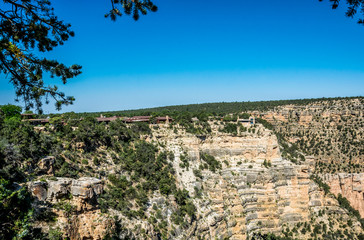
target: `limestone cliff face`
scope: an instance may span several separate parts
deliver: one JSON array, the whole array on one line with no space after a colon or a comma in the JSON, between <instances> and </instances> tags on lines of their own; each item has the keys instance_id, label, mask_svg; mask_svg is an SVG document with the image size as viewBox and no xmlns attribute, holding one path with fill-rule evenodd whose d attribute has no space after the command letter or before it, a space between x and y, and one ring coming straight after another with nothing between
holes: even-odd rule
<instances>
[{"instance_id":1,"label":"limestone cliff face","mask_svg":"<svg viewBox=\"0 0 364 240\"><path fill-rule=\"evenodd\" d=\"M255 116L259 116L273 124L275 131L285 137L288 142L294 143L299 150L313 156L315 164L315 172L320 175L331 188L331 190L336 196L340 193L349 200L352 206L359 211L362 217L364 217L363 177L364 167L363 142L364 136L363 117L364 102L362 98L357 99L342 99L331 101L321 101L315 102L305 105L286 105L277 107L268 111L258 112L254 112Z\"/></svg>"},{"instance_id":2,"label":"limestone cliff face","mask_svg":"<svg viewBox=\"0 0 364 240\"><path fill-rule=\"evenodd\" d=\"M296 165L286 160L282 159L277 141L276 136L269 131L258 127L257 134L243 134L239 136L232 136L216 132L212 136L205 138L199 138L192 135L175 135L169 131L156 133L155 139L164 143L167 149L174 152L176 157L174 164L177 174L177 179L180 185L193 193L196 189L202 191L202 198L194 200L198 213L197 226L194 230L194 235L210 239L247 239L253 232L274 233L280 234L284 226L293 226L299 222L310 222L315 213L323 209L339 209L337 202L334 198L325 195L314 182L309 179L309 167L305 165ZM203 162L200 156L202 152L213 156L224 165L222 169L214 173L208 170L202 170L202 179L193 175L193 170L198 168ZM187 152L190 157L190 168L186 169L179 167L180 155ZM301 236L303 240L306 236Z\"/></svg>"},{"instance_id":3,"label":"limestone cliff face","mask_svg":"<svg viewBox=\"0 0 364 240\"><path fill-rule=\"evenodd\" d=\"M211 176L204 180L202 185L205 190L208 197L211 201L210 206L207 207L207 211L201 212L202 234L209 238L219 236L229 237L232 239L239 239L246 238L252 231L257 230L264 232L281 232L281 226L285 223L290 223L303 222L308 220L309 210L308 177L304 170L299 168L291 167L286 163L281 163L277 161L273 161L274 167L267 169L261 168L259 163L254 164L252 169L245 165L239 168L234 167L223 170L221 176Z\"/></svg>"},{"instance_id":4,"label":"limestone cliff face","mask_svg":"<svg viewBox=\"0 0 364 240\"><path fill-rule=\"evenodd\" d=\"M35 204L38 209L46 208L50 209L57 217L57 221L55 228L62 232L64 237L68 237L72 240L79 239L94 239L96 240L103 239L109 229L112 227L113 223L109 218L101 213L97 206L97 196L101 194L103 190L103 185L100 179L84 177L79 179L61 178L56 178L51 180L41 181L37 181L29 183L29 189L36 200ZM44 224L42 225L46 232L50 230L49 225L44 226ZM52 205L52 209L48 207Z\"/></svg>"},{"instance_id":5,"label":"limestone cliff face","mask_svg":"<svg viewBox=\"0 0 364 240\"><path fill-rule=\"evenodd\" d=\"M359 211L362 218L364 218L364 173L357 174L341 173L336 174L323 174L322 177L325 182L330 186L330 191L337 196L339 194L348 199L352 207Z\"/></svg>"},{"instance_id":6,"label":"limestone cliff face","mask_svg":"<svg viewBox=\"0 0 364 240\"><path fill-rule=\"evenodd\" d=\"M288 228L296 230L290 237L300 239L310 239L312 231L297 231L303 223L314 226L329 226L333 233L348 221L354 222L345 229L354 235L363 232L358 221L347 214L347 212L339 207L337 200L331 194L326 195L310 177L313 162L307 161L300 166L282 158L276 136L270 131L257 124L254 131L240 133L235 136L217 131L217 125L209 136L196 136L179 130L175 131L167 126L154 130L148 141L156 143L163 151L172 151L175 157L172 162L178 187L188 190L196 209L196 218L186 218L183 226L174 224L170 216L177 208L174 196L164 197L157 191L150 195L145 219L128 219L120 212L110 209L108 216L101 213L97 205L97 197L102 193L104 186L103 181L95 178L83 178L77 179L59 178L55 180L37 181L29 184L29 189L37 200L38 206L49 204L53 205L53 211L58 215L57 226L71 239L102 239L113 226L113 216L117 216L125 229L138 239L145 239L145 235L152 239L159 239L154 227L148 220L153 214L153 205L160 210L161 217L166 223L169 232L169 239L248 239L254 232L282 234ZM363 209L363 175L326 175L322 177L329 183L334 194L340 193L351 201L354 206ZM202 154L212 155L223 167L214 171L200 167L207 163L201 158ZM181 164L187 155L188 166ZM65 203L70 204L73 209L62 207ZM144 229L144 235L141 235L139 229Z\"/></svg>"},{"instance_id":7,"label":"limestone cliff face","mask_svg":"<svg viewBox=\"0 0 364 240\"><path fill-rule=\"evenodd\" d=\"M63 178L55 178L55 180L37 181L30 183L29 187L32 194L36 197L38 201L44 201L53 203L57 203L64 199L71 198L70 204L73 204L78 212L84 211L91 210L95 208L96 200L96 196L101 194L103 190L103 185L100 179L88 177L84 177L79 179Z\"/></svg>"}]
</instances>

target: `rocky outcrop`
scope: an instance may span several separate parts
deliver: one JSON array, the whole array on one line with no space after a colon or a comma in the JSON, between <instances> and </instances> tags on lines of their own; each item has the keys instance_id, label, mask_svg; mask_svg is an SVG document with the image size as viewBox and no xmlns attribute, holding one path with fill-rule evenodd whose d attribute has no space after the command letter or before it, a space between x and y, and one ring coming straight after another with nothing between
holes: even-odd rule
<instances>
[{"instance_id":1,"label":"rocky outcrop","mask_svg":"<svg viewBox=\"0 0 364 240\"><path fill-rule=\"evenodd\" d=\"M350 98L348 99L339 99L328 101L317 101L303 105L285 105L276 107L268 111L258 112L255 113L273 124L275 131L283 136L300 151L313 156L314 160L312 171L319 175L330 187L332 192L337 196L340 194L349 200L352 206L359 211L362 217L364 217L364 174L363 135L364 137L363 118L364 102L363 98ZM284 116L284 119L279 118L280 114Z\"/></svg>"},{"instance_id":2,"label":"rocky outcrop","mask_svg":"<svg viewBox=\"0 0 364 240\"><path fill-rule=\"evenodd\" d=\"M208 239L248 239L254 232L273 233L280 235L285 228L289 227L294 228L298 224L311 222L320 225L321 221L329 223L329 217L321 213L324 211L341 216L347 220L351 218L344 210L340 208L335 198L325 194L323 190L315 183L309 179L309 175L312 171L312 159L307 160L303 165L297 165L287 160L282 158L276 136L257 124L255 133L246 133L236 136L215 132L203 139L187 134L180 135L174 134L170 131L159 131L153 140L163 142L168 150L174 152L175 158L173 165L176 170L178 184L190 192L201 191L203 197L194 200L197 210L197 225L195 229L191 226L194 232L193 236ZM202 179L194 174L194 170L199 169L204 162L200 158L201 153L206 153L215 157L222 165L222 169L215 172L206 169L201 171ZM189 157L189 168L181 168L180 156L187 153ZM356 222L355 231L361 231L360 223ZM181 234L178 239L185 239L186 235ZM310 239L309 234L301 239Z\"/></svg>"},{"instance_id":3,"label":"rocky outcrop","mask_svg":"<svg viewBox=\"0 0 364 240\"><path fill-rule=\"evenodd\" d=\"M330 191L337 196L339 194L348 199L351 205L354 209L358 210L362 218L364 218L364 173L357 174L353 173L354 174L346 173L339 173L337 174L323 174L322 177L325 182L330 186Z\"/></svg>"},{"instance_id":4,"label":"rocky outcrop","mask_svg":"<svg viewBox=\"0 0 364 240\"><path fill-rule=\"evenodd\" d=\"M82 240L86 239L99 240L104 239L105 235L113 228L115 222L111 218L106 215L101 213L100 210L91 210L93 211L86 212L79 214L75 214L71 216L67 217L59 217L58 224L63 227L64 231L64 237L67 237L71 239L77 240L81 239Z\"/></svg>"},{"instance_id":5,"label":"rocky outcrop","mask_svg":"<svg viewBox=\"0 0 364 240\"><path fill-rule=\"evenodd\" d=\"M96 196L101 194L103 190L103 185L101 180L95 178L86 177L75 180L70 178L56 178L56 180L36 181L29 184L29 188L33 196L39 201L45 201L49 202L54 203L58 202L63 199L68 199L72 198L72 203L75 204L77 211L90 210L95 208L96 200Z\"/></svg>"},{"instance_id":6,"label":"rocky outcrop","mask_svg":"<svg viewBox=\"0 0 364 240\"><path fill-rule=\"evenodd\" d=\"M41 159L38 163L38 167L40 171L40 173L53 174L54 168L53 170L53 166L55 162L55 157L51 156Z\"/></svg>"},{"instance_id":7,"label":"rocky outcrop","mask_svg":"<svg viewBox=\"0 0 364 240\"><path fill-rule=\"evenodd\" d=\"M317 165L317 173L360 173L364 172L363 138L364 134L363 119L364 100L361 98L356 99L341 99L329 101L319 101L310 103L306 105L286 105L278 106L268 111L254 111L254 114L268 121L273 125L275 132L279 133L288 141L292 143L296 143L298 149L302 152L315 156Z\"/></svg>"},{"instance_id":8,"label":"rocky outcrop","mask_svg":"<svg viewBox=\"0 0 364 240\"><path fill-rule=\"evenodd\" d=\"M54 207L49 209L57 215L57 226L63 231L63 236L72 239L90 239L99 240L103 239L109 229L111 229L113 225L113 220L101 213L98 207L96 199L103 191L103 185L101 180L94 178L84 177L79 179L63 178L57 178L50 180L37 181L29 183L29 190L36 200L35 204L41 206L52 206ZM70 206L67 208L61 206Z\"/></svg>"},{"instance_id":9,"label":"rocky outcrop","mask_svg":"<svg viewBox=\"0 0 364 240\"><path fill-rule=\"evenodd\" d=\"M272 167L267 168L263 166L263 159L254 159L257 161L244 163L239 166L234 166L222 169L220 177L213 174L203 179L203 188L207 193L208 198L211 199L210 211L206 214L202 213L201 221L208 231L205 231L206 237L211 238L218 236L230 237L230 239L244 239L254 231L279 233L283 224L293 224L299 222L303 222L309 220L309 201L308 188L309 182L307 168L302 166L293 166L291 163L280 158L271 159L272 163Z\"/></svg>"},{"instance_id":10,"label":"rocky outcrop","mask_svg":"<svg viewBox=\"0 0 364 240\"><path fill-rule=\"evenodd\" d=\"M45 201L47 198L47 190L48 186L47 182L40 181L36 181L29 184L29 188L32 195L39 201Z\"/></svg>"},{"instance_id":11,"label":"rocky outcrop","mask_svg":"<svg viewBox=\"0 0 364 240\"><path fill-rule=\"evenodd\" d=\"M308 167L295 165L281 157L277 140L274 134L258 126L256 135L244 133L239 136L218 133L202 140L192 135L186 135L172 136L168 134L156 137L160 141L165 141L168 150L173 151L176 157L174 164L177 174L177 180L182 187L192 192L199 188L203 193L203 198L195 200L199 217L194 235L207 239L219 238L240 239L245 239L255 231L280 233L283 224L292 224L309 220L309 184ZM203 162L200 157L200 153L206 153L215 157L223 166L221 170L214 173L208 170L202 170L203 180L194 175L193 170L198 169ZM190 161L190 169L182 169L179 164L180 154L188 153ZM270 167L264 166L264 162L270 162Z\"/></svg>"}]
</instances>

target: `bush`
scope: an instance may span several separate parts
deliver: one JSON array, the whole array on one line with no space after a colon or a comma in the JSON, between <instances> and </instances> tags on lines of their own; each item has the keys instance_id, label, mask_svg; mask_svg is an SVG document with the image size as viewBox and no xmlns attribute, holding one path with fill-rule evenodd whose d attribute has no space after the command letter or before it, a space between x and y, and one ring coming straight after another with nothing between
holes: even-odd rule
<instances>
[{"instance_id":1,"label":"bush","mask_svg":"<svg viewBox=\"0 0 364 240\"><path fill-rule=\"evenodd\" d=\"M237 135L237 131L238 125L234 123L228 123L223 127L225 128L218 130L225 133L229 133L235 135Z\"/></svg>"},{"instance_id":2,"label":"bush","mask_svg":"<svg viewBox=\"0 0 364 240\"><path fill-rule=\"evenodd\" d=\"M59 228L53 229L55 228L50 228L48 235L49 240L62 240L63 238L63 234Z\"/></svg>"},{"instance_id":3,"label":"bush","mask_svg":"<svg viewBox=\"0 0 364 240\"><path fill-rule=\"evenodd\" d=\"M194 169L193 172L196 177L202 179L203 177L201 173L201 170L197 169Z\"/></svg>"},{"instance_id":4,"label":"bush","mask_svg":"<svg viewBox=\"0 0 364 240\"><path fill-rule=\"evenodd\" d=\"M175 193L176 189L173 166L168 162L168 158L173 156L170 153L162 152L158 154L158 149L153 145L144 141L139 141L135 143L134 148L125 148L123 153L120 154L120 163L123 169L131 175L131 182L125 176L115 175L109 175L108 179L111 183L108 187L105 192L100 198L100 205L105 212L109 207L121 211L129 217L142 217L144 216L143 212L148 202L148 193L158 190L165 196ZM134 212L129 209L134 206L133 205L130 200L134 200L137 202L139 210ZM132 182L138 183L135 189L132 185Z\"/></svg>"},{"instance_id":5,"label":"bush","mask_svg":"<svg viewBox=\"0 0 364 240\"><path fill-rule=\"evenodd\" d=\"M139 134L147 134L147 135L151 134L151 130L148 123L144 122L137 122L139 123L135 123L131 125L131 130L136 133Z\"/></svg>"},{"instance_id":6,"label":"bush","mask_svg":"<svg viewBox=\"0 0 364 240\"><path fill-rule=\"evenodd\" d=\"M30 195L26 188L22 187L18 189L9 181L4 179L5 178L0 177L0 226L2 226L0 229L0 239L18 239L18 235L23 235L24 238L31 237L33 230L30 223L33 215L33 210L31 207L31 200Z\"/></svg>"},{"instance_id":7,"label":"bush","mask_svg":"<svg viewBox=\"0 0 364 240\"><path fill-rule=\"evenodd\" d=\"M272 166L271 162L266 160L264 160L263 165L267 168Z\"/></svg>"},{"instance_id":8,"label":"bush","mask_svg":"<svg viewBox=\"0 0 364 240\"><path fill-rule=\"evenodd\" d=\"M321 178L315 175L311 175L310 179L317 183L321 189L323 189L325 193L325 195L329 193L330 191L330 187L325 183L321 180Z\"/></svg>"},{"instance_id":9,"label":"bush","mask_svg":"<svg viewBox=\"0 0 364 240\"><path fill-rule=\"evenodd\" d=\"M347 210L348 210L351 215L356 217L361 224L363 229L364 229L364 224L363 226L364 219L361 219L361 217L359 211L355 209L351 206L349 201L344 197L340 194L338 194L337 200L338 200L340 207L345 208Z\"/></svg>"},{"instance_id":10,"label":"bush","mask_svg":"<svg viewBox=\"0 0 364 240\"><path fill-rule=\"evenodd\" d=\"M221 169L222 167L221 163L215 159L216 158L208 154L202 153L200 153L201 159L207 163L208 165L209 170L213 172L216 172L217 169Z\"/></svg>"},{"instance_id":11,"label":"bush","mask_svg":"<svg viewBox=\"0 0 364 240\"><path fill-rule=\"evenodd\" d=\"M180 155L180 159L181 163L179 164L181 168L187 168L188 170L189 166L189 162L190 160L188 155L186 154L188 153L184 153Z\"/></svg>"},{"instance_id":12,"label":"bush","mask_svg":"<svg viewBox=\"0 0 364 240\"><path fill-rule=\"evenodd\" d=\"M93 163L95 166L99 166L100 165L100 161L99 158L95 157L94 156Z\"/></svg>"}]
</instances>

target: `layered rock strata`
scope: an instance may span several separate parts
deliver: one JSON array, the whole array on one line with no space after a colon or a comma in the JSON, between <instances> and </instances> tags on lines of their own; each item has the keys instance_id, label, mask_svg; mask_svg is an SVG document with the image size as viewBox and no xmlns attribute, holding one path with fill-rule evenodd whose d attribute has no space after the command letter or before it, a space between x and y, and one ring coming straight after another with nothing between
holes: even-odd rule
<instances>
[{"instance_id":1,"label":"layered rock strata","mask_svg":"<svg viewBox=\"0 0 364 240\"><path fill-rule=\"evenodd\" d=\"M208 239L247 239L255 232L282 234L285 228L289 227L293 228L301 223L320 224L324 222L329 224L329 216L321 213L325 211L330 214L339 214L343 219L355 221L352 217L348 216L346 211L340 208L336 199L324 193L314 182L310 180L309 175L312 170L310 161L302 165L297 165L282 158L276 136L269 131L258 125L255 134L244 134L236 136L214 132L211 136L204 138L186 134L180 135L174 134L170 131L159 131L154 140L166 144L167 149L174 152L175 156L174 167L177 173L177 180L180 186L188 190L192 194L199 190L203 196L194 200L198 212L197 226L194 230L193 236ZM202 152L211 155L222 164L222 168L214 173L207 169L201 172L202 179L194 174L194 170L199 169L204 162L201 158ZM181 168L180 156L185 154L189 156L190 168ZM360 225L357 221L353 228L358 232L362 232ZM310 235L301 233L301 239L310 239Z\"/></svg>"},{"instance_id":2,"label":"layered rock strata","mask_svg":"<svg viewBox=\"0 0 364 240\"><path fill-rule=\"evenodd\" d=\"M282 224L292 224L309 220L309 205L310 200L308 192L309 186L308 168L304 166L298 166L281 158L279 148L276 137L272 133L261 128L259 134L246 134L242 136L232 136L220 134L202 140L193 136L179 136L171 137L158 135L158 140L167 142L167 149L174 151L176 158L174 165L177 171L177 178L180 185L192 192L196 189L202 189L203 198L195 201L200 215L197 226L196 235L210 239L217 237L235 239L246 239L253 231L280 233ZM215 157L223 166L221 171L214 173L208 170L202 171L203 179L199 179L193 174L193 170L198 168L203 162L200 157L200 153L206 153ZM189 154L191 166L189 169L182 169L179 165L179 156L185 152ZM264 162L269 163L269 167L264 167Z\"/></svg>"},{"instance_id":3,"label":"layered rock strata","mask_svg":"<svg viewBox=\"0 0 364 240\"><path fill-rule=\"evenodd\" d=\"M354 209L358 210L362 218L364 218L364 173L357 174L343 173L339 173L337 174L323 174L322 177L325 182L330 186L330 191L337 196L339 194L348 199L351 205Z\"/></svg>"},{"instance_id":4,"label":"layered rock strata","mask_svg":"<svg viewBox=\"0 0 364 240\"><path fill-rule=\"evenodd\" d=\"M69 178L56 178L52 180L41 181L37 181L29 183L29 190L37 201L35 203L38 209L46 208L50 209L57 217L57 225L50 229L49 225L41 225L45 231L49 231L52 229L58 229L63 233L63 237L67 237L71 239L92 239L99 240L103 239L109 229L112 228L113 224L112 220L100 212L97 205L97 197L103 192L103 185L101 180L94 178L84 177L76 180ZM48 206L54 206L51 208Z\"/></svg>"}]
</instances>

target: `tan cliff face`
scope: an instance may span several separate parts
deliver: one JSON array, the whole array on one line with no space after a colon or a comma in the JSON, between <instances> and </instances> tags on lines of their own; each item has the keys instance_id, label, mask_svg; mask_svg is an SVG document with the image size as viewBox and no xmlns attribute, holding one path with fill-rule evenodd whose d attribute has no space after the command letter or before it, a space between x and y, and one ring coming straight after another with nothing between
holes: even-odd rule
<instances>
[{"instance_id":1,"label":"tan cliff face","mask_svg":"<svg viewBox=\"0 0 364 240\"><path fill-rule=\"evenodd\" d=\"M357 174L341 173L336 174L322 174L322 178L330 187L330 191L337 196L339 194L348 199L351 205L354 209L358 210L362 218L364 218L364 173Z\"/></svg>"},{"instance_id":2,"label":"tan cliff face","mask_svg":"<svg viewBox=\"0 0 364 240\"><path fill-rule=\"evenodd\" d=\"M36 200L35 205L39 208L46 206L53 206L51 210L57 218L56 226L50 227L51 226L38 223L48 232L53 229L57 229L62 232L64 237L68 237L72 240L79 239L91 239L100 240L104 238L109 229L113 227L113 223L111 219L99 211L97 204L97 197L103 192L103 184L99 179L87 177L84 177L76 180L68 178L57 178L50 180L33 182L29 183L29 189Z\"/></svg>"},{"instance_id":3,"label":"tan cliff face","mask_svg":"<svg viewBox=\"0 0 364 240\"><path fill-rule=\"evenodd\" d=\"M221 134L208 138L202 141L195 137L182 136L166 141L169 149L178 149L180 145L195 161L189 171L185 171L176 165L178 179L182 185L191 191L191 186L199 185L203 191L208 204L204 201L198 201L200 217L197 230L201 236L209 238L220 236L229 237L233 239L245 239L251 231L258 230L265 232L280 232L283 223L291 223L308 220L308 177L307 168L294 166L280 157L279 147L276 138L271 132L261 129L262 135L232 136ZM203 178L200 182L191 172L193 167L197 168L201 163L200 152L214 156L217 160L224 164L223 169L218 173L213 173L207 170L202 173ZM265 160L273 165L267 168L262 165ZM178 151L174 154L179 155Z\"/></svg>"},{"instance_id":4,"label":"tan cliff face","mask_svg":"<svg viewBox=\"0 0 364 240\"><path fill-rule=\"evenodd\" d=\"M272 110L259 112L255 112L256 117L257 115L273 124L275 131L285 137L287 141L295 142L301 150L306 152L310 155L315 155L317 161L327 164L320 169L321 173L350 172L359 173L364 170L363 146L364 128L363 122L364 103L364 99L343 99L341 100L316 102L302 106L298 105L291 105L279 106Z\"/></svg>"},{"instance_id":5,"label":"tan cliff face","mask_svg":"<svg viewBox=\"0 0 364 240\"><path fill-rule=\"evenodd\" d=\"M322 176L325 183L329 185L332 191L336 196L340 193L349 200L353 207L360 212L361 216L364 217L364 199L362 189L364 166L364 147L363 142L364 138L364 101L361 97L357 99L343 99L331 101L320 101L305 105L288 105L276 107L275 109L264 112L256 112L255 114L272 123L275 131L283 136L287 142L294 143L301 152L314 157L315 166L314 170L316 174Z\"/></svg>"},{"instance_id":6,"label":"tan cliff face","mask_svg":"<svg viewBox=\"0 0 364 240\"><path fill-rule=\"evenodd\" d=\"M185 217L186 226L177 226L171 222L171 213L177 208L174 197L163 197L159 192L155 192L150 196L145 219L128 219L116 210L110 210L108 214L101 214L96 200L106 186L105 182L95 178L82 178L78 179L60 178L34 182L28 186L34 197L38 199L37 204L41 205L46 203L61 207L53 208L58 217L55 227L59 227L64 232L64 236L73 239L101 239L116 225L112 220L114 216L120 217L122 225L138 239L159 239L148 219L152 214L152 206L157 206L170 232L169 239L248 239L254 232L282 234L290 229L291 238L310 239L314 227L326 225L331 232L347 230L354 234L363 233L358 220L348 215L347 211L340 208L336 199L322 190L309 178L312 171L312 158L301 165L295 164L283 158L275 135L258 123L254 132L244 132L234 136L217 131L218 126L212 125L212 133L207 136L196 136L177 129L162 126L152 131L152 135L147 140L156 144L160 149L173 152L175 157L172 162L178 187L188 190L196 209L196 219ZM335 186L344 181L345 186L351 186L359 195L363 177L345 177L336 184L336 177L331 177L333 193L337 194ZM206 162L201 158L202 154L212 155L223 167L214 171L199 168ZM182 167L182 156L188 156L189 167ZM350 200L349 188L340 189L341 193ZM303 231L302 224L313 226L311 231ZM66 211L65 202L73 206L73 211ZM345 226L348 221L354 222L351 226ZM144 229L145 235L140 234L139 229ZM360 196L352 194L355 200ZM323 238L323 232L317 236ZM200 176L195 173L200 169ZM110 169L116 167L111 164Z\"/></svg>"},{"instance_id":7,"label":"tan cliff face","mask_svg":"<svg viewBox=\"0 0 364 240\"><path fill-rule=\"evenodd\" d=\"M258 130L256 134L244 134L236 136L215 132L204 140L188 134L179 135L167 130L163 133L155 132L155 140L166 144L167 149L174 152L176 158L174 163L177 179L180 185L192 192L201 189L202 193L202 198L194 200L198 213L197 226L195 230L195 235L209 239L219 238L240 239L246 239L254 232L273 233L280 234L285 227L290 226L304 222L317 221L317 219L312 220L317 213L323 209L332 209L333 213L339 209L337 201L333 198L324 194L313 181L309 179L309 165L296 165L282 158L280 152L276 136L264 128L257 126ZM193 174L193 170L198 168L203 162L200 157L201 153L206 153L215 157L222 164L223 168L215 173L208 170L202 170L203 179L198 178ZM191 160L189 169L179 167L180 156L187 152ZM362 228L357 224L355 229L360 232ZM318 219L329 221L324 215ZM347 215L342 210L340 214ZM301 239L307 239L303 235ZM269 162L269 166L264 165Z\"/></svg>"}]
</instances>

